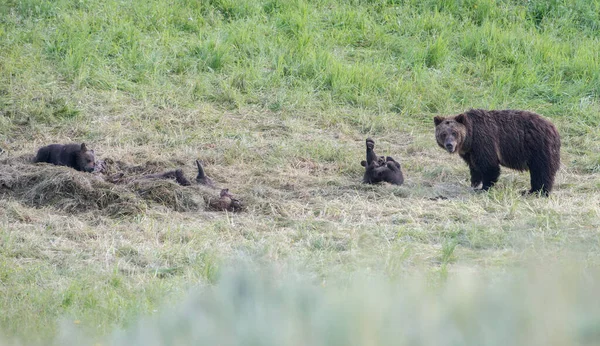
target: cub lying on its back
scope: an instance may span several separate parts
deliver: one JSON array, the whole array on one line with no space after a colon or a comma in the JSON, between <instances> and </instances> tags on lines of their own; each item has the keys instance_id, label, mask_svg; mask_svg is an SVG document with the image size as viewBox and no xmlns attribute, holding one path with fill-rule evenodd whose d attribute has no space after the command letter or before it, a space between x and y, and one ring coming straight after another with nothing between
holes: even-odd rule
<instances>
[{"instance_id":1,"label":"cub lying on its back","mask_svg":"<svg viewBox=\"0 0 600 346\"><path fill-rule=\"evenodd\" d=\"M50 163L56 165L71 167L79 171L88 172L94 171L95 165L95 155L93 150L88 150L84 142L81 145L77 144L68 144L64 145L60 144L53 144L40 148L33 162L41 162Z\"/></svg>"},{"instance_id":2,"label":"cub lying on its back","mask_svg":"<svg viewBox=\"0 0 600 346\"><path fill-rule=\"evenodd\" d=\"M560 149L561 143L558 131L550 121L532 112L517 110L490 110L472 109L464 113L450 117L434 117L436 139L439 146L451 153L458 152L460 156L469 166L471 178L471 186L476 187L482 183L482 190L487 190L496 183L500 174L500 165L521 171L530 170L531 188L528 193L540 192L546 197L552 190L556 173L560 165Z\"/></svg>"},{"instance_id":3,"label":"cub lying on its back","mask_svg":"<svg viewBox=\"0 0 600 346\"><path fill-rule=\"evenodd\" d=\"M374 140L367 138L366 141L366 160L361 161L361 165L366 168L363 180L364 183L373 184L385 181L392 184L399 185L403 184L404 180L400 164L391 157L384 158L383 156L377 156L374 151Z\"/></svg>"}]
</instances>

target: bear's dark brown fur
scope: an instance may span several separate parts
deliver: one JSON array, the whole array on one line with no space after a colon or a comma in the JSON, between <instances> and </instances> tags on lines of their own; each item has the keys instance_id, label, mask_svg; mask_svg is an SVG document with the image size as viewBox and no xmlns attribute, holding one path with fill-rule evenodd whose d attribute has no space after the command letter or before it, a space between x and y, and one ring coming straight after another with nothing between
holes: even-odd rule
<instances>
[{"instance_id":1,"label":"bear's dark brown fur","mask_svg":"<svg viewBox=\"0 0 600 346\"><path fill-rule=\"evenodd\" d=\"M210 178L206 176L203 168L200 161L196 159L197 170L198 168L198 173L196 177L196 181L198 184L205 185L211 187L215 187L214 183L213 182Z\"/></svg>"},{"instance_id":2,"label":"bear's dark brown fur","mask_svg":"<svg viewBox=\"0 0 600 346\"><path fill-rule=\"evenodd\" d=\"M161 179L175 179L178 184L184 186L190 186L191 182L186 178L181 168L176 170L164 172L165 173L151 174L145 175L140 178ZM196 183L210 187L215 188L213 181L206 175L200 161L196 159L197 170L198 168L198 173L196 177Z\"/></svg>"},{"instance_id":3,"label":"bear's dark brown fur","mask_svg":"<svg viewBox=\"0 0 600 346\"><path fill-rule=\"evenodd\" d=\"M363 180L364 183L373 184L381 182L386 182L397 185L402 185L404 180L400 164L391 157L384 158L383 156L377 156L374 151L374 141L370 138L366 138L366 160L361 161L361 165L366 168Z\"/></svg>"},{"instance_id":4,"label":"bear's dark brown fur","mask_svg":"<svg viewBox=\"0 0 600 346\"><path fill-rule=\"evenodd\" d=\"M117 184L143 179L156 179L175 180L180 186L191 186L192 184L190 180L185 175L182 169L172 170L160 173L147 174L139 176L130 177L126 177L125 173L121 172L110 174L108 167L110 163L114 163L110 158L105 160L99 160L96 166L95 173L105 174L104 180ZM211 179L206 175L200 161L196 159L196 164L198 169L198 173L196 177L196 183L214 188L215 186Z\"/></svg>"},{"instance_id":5,"label":"bear's dark brown fur","mask_svg":"<svg viewBox=\"0 0 600 346\"><path fill-rule=\"evenodd\" d=\"M79 171L88 172L93 172L95 167L95 156L93 150L88 150L85 143L80 144L68 144L64 145L60 144L52 144L39 149L33 162L41 162L50 163L56 165L71 167Z\"/></svg>"},{"instance_id":6,"label":"bear's dark brown fur","mask_svg":"<svg viewBox=\"0 0 600 346\"><path fill-rule=\"evenodd\" d=\"M179 185L184 186L191 186L191 183L185 176L182 169L173 170L161 173L142 175L139 179L174 179Z\"/></svg>"},{"instance_id":7,"label":"bear's dark brown fur","mask_svg":"<svg viewBox=\"0 0 600 346\"><path fill-rule=\"evenodd\" d=\"M560 137L558 131L552 123L539 115L532 112L517 110L490 110L472 109L464 113L451 117L435 117L434 121L436 128L436 138L438 145L451 153L458 152L460 156L470 166L471 186L476 187L481 183L483 190L487 190L496 183L500 174L500 165L521 171L530 170L531 188L528 193L541 193L546 196L552 191L555 175L560 165Z\"/></svg>"}]
</instances>

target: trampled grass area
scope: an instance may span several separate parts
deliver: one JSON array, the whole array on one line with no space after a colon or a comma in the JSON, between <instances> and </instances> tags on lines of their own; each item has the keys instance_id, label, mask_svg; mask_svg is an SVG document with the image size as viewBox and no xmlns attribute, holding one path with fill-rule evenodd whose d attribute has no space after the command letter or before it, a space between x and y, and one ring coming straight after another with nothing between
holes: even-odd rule
<instances>
[{"instance_id":1,"label":"trampled grass area","mask_svg":"<svg viewBox=\"0 0 600 346\"><path fill-rule=\"evenodd\" d=\"M167 170L181 166L193 177L195 158L203 159L209 176L249 203L245 213L179 212L152 202L134 216L115 217L94 211L69 212L49 205L39 208L3 193L0 203L0 328L7 337L45 344L70 330L65 323L99 339L119 328L130 328L140 316L163 311L165 305L180 301L190 287L213 285L218 296L222 271L241 262L267 263L283 273L300 271L313 283L347 281L356 271L401 281L419 271L430 285L443 290L445 283L464 271L476 274L506 272L530 262L577 258L585 268L597 267L600 256L600 4L599 0L547 1L538 0L310 1L124 1L8 0L0 3L0 158L31 154L40 146L54 142L85 141L98 155L140 165L150 162ZM457 157L448 155L435 145L432 116L455 114L472 107L526 109L545 115L557 125L562 137L562 164L554 194L549 198L521 197L520 191L528 188L529 175L504 169L497 187L487 194L469 191L467 166ZM402 163L406 181L402 187L361 185L365 137L374 137L379 154L391 155ZM332 319L341 312L330 294L316 293L317 298L334 305L314 315ZM517 300L485 290L494 299L507 299L507 306L517 306ZM570 303L571 292L551 296ZM469 309L465 316L481 316ZM360 321L348 320L349 328Z\"/></svg>"}]
</instances>

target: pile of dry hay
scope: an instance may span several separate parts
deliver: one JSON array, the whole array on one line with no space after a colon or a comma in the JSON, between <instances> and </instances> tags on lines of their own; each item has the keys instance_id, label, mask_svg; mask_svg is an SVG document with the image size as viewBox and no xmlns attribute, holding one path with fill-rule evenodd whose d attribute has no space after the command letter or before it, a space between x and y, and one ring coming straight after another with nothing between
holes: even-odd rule
<instances>
[{"instance_id":1,"label":"pile of dry hay","mask_svg":"<svg viewBox=\"0 0 600 346\"><path fill-rule=\"evenodd\" d=\"M121 172L126 176L133 177L120 184L115 184L105 181L105 175L80 172L71 168L46 164L34 164L31 157L22 157L8 158L0 161L0 198L15 198L28 205L39 207L49 206L64 211L74 213L95 210L102 211L110 216L133 215L144 211L150 204L155 203L180 212L207 210L211 200L219 198L218 191L201 185L181 186L173 180L157 179L135 179L135 174L143 174L161 169L156 163L149 163L145 166L129 166L121 162L110 164L110 173Z\"/></svg>"}]
</instances>

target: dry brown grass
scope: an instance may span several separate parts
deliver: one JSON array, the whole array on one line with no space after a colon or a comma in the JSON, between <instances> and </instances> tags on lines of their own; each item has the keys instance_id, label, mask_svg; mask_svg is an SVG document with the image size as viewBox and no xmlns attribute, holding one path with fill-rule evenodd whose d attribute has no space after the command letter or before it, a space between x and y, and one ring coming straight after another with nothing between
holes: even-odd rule
<instances>
[{"instance_id":1,"label":"dry brown grass","mask_svg":"<svg viewBox=\"0 0 600 346\"><path fill-rule=\"evenodd\" d=\"M59 211L75 214L88 211L99 211L103 214L111 217L134 216L142 213L148 208L147 201L180 212L203 211L211 206L211 201L219 199L219 190L195 184L191 186L182 186L175 182L174 176L150 175L148 174L165 171L164 163L149 161L142 165L129 165L121 161L105 160L102 171L92 174L76 171L70 168L44 164L34 164L29 156L25 155L0 161L0 192L3 198L13 198L33 207L49 206ZM121 179L111 179L112 175L122 177Z\"/></svg>"},{"instance_id":2,"label":"dry brown grass","mask_svg":"<svg viewBox=\"0 0 600 346\"><path fill-rule=\"evenodd\" d=\"M194 159L203 159L207 175L220 187L227 187L247 204L246 212L236 214L205 211L202 198L219 191L197 186L183 187L171 181L152 181L113 185L68 168L18 162L1 166L0 175L13 189L3 188L0 216L2 235L2 263L12 271L0 275L10 278L4 299L15 299L17 292L33 290L28 278L37 276L35 294L11 307L4 319L9 331L21 334L59 315L70 315L88 325L100 325L93 333L105 333L113 322L122 323L129 318L118 311L135 313L152 309L172 293L175 297L192 283L214 281L222 264L242 259L275 264L281 268L299 267L321 281L363 270L399 277L416 270L436 279L463 270L476 272L517 266L531 258L554 258L566 252L586 260L587 265L597 265L600 252L598 174L580 169L568 140L563 151L563 166L557 176L556 188L550 198L522 197L519 192L528 188L529 175L504 169L497 187L488 193L473 193L468 186L468 169L458 157L448 155L435 145L432 128L416 126L409 131L389 130L372 135L381 151L400 160L407 182L402 186L361 184L365 134L341 124L321 129L304 115L294 117L255 110L230 112L207 107L199 110L159 109L146 104L108 111L112 118L88 116L89 122L76 122L57 126L43 125L34 141L26 134L16 135L4 155L13 158L34 153L38 145L82 139L72 134L76 128L100 157L122 162L118 169L134 175L182 168L189 179L195 177ZM31 306L46 306L35 323L22 320Z\"/></svg>"}]
</instances>

